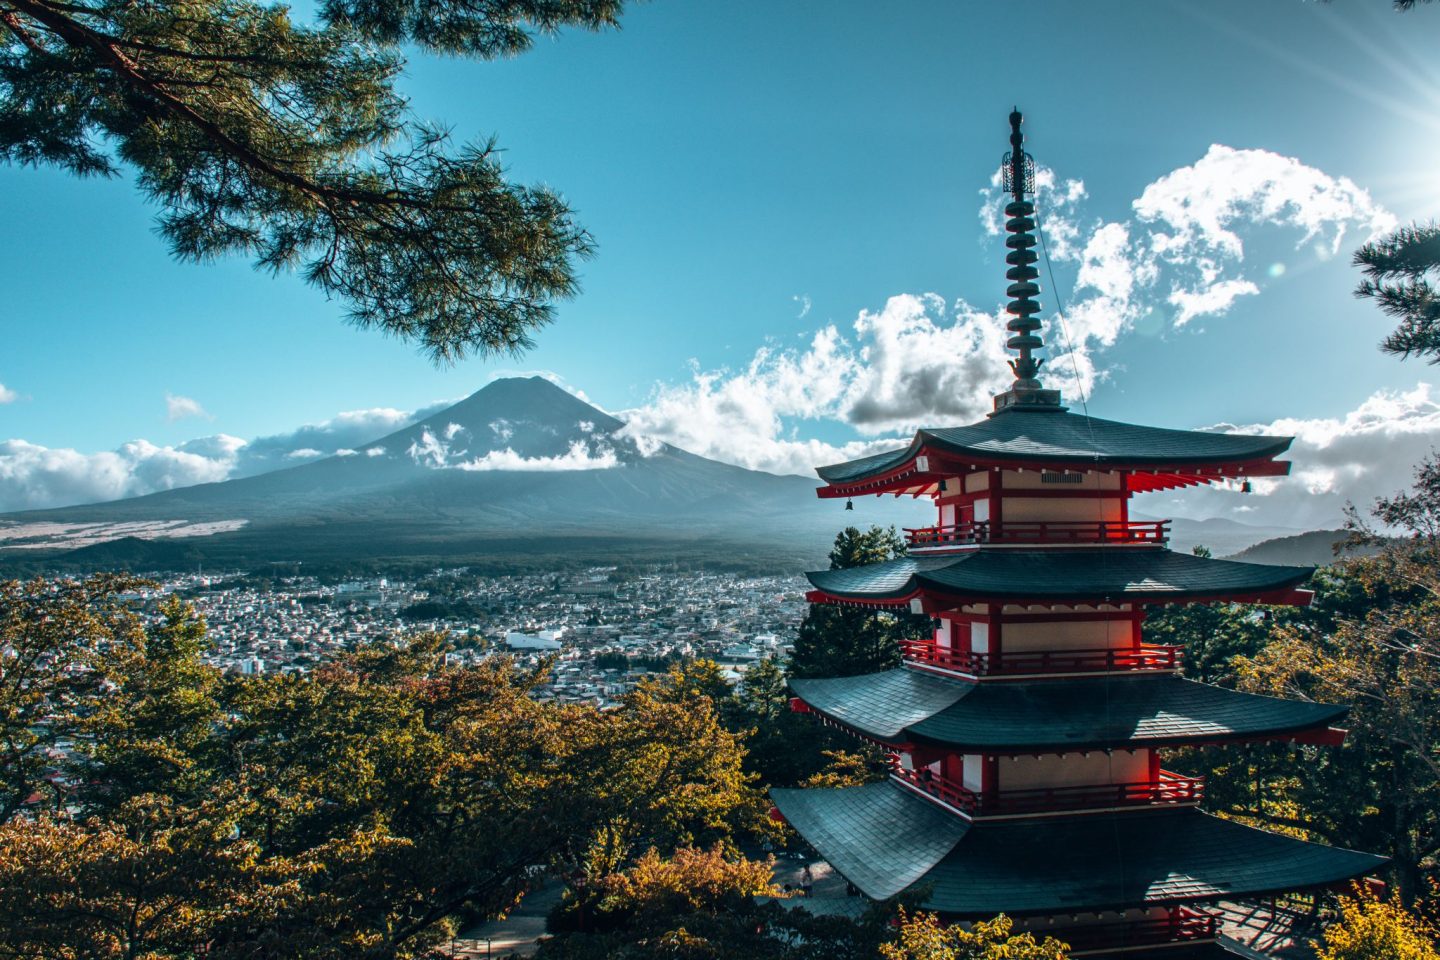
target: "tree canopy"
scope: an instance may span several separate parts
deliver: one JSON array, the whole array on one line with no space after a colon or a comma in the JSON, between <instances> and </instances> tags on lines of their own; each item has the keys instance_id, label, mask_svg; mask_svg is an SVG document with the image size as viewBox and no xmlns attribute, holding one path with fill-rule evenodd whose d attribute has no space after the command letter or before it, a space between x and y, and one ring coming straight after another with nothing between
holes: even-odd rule
<instances>
[{"instance_id":1,"label":"tree canopy","mask_svg":"<svg viewBox=\"0 0 1440 960\"><path fill-rule=\"evenodd\" d=\"M445 129L415 121L395 87L408 49L493 60L528 50L535 35L570 27L597 29L617 26L624 0L321 0L314 25L298 23L286 5L245 0L0 0L0 158L17 164L55 166L81 176L112 176L131 168L141 193L160 206L159 230L176 256L193 262L242 253L269 271L296 270L321 291L345 301L351 321L412 340L436 359L520 351L531 345L532 331L552 320L554 300L577 292L575 261L593 253L593 242L557 192L508 180L493 139L454 147Z\"/></svg>"},{"instance_id":2,"label":"tree canopy","mask_svg":"<svg viewBox=\"0 0 1440 960\"><path fill-rule=\"evenodd\" d=\"M742 770L739 741L722 727L711 703L661 681L642 687L612 710L544 702L530 695L543 676L498 657L478 667L446 666L444 637L427 634L361 649L308 675L228 676L202 662L206 632L190 607L172 600L157 621L140 618L125 602L129 581L102 579L80 584L0 584L0 646L18 655L0 659L0 739L8 815L0 825L0 953L18 957L125 958L208 957L402 958L420 956L464 918L502 914L533 882L536 868L614 874L648 849L730 842L736 832L764 818L765 805Z\"/></svg>"}]
</instances>

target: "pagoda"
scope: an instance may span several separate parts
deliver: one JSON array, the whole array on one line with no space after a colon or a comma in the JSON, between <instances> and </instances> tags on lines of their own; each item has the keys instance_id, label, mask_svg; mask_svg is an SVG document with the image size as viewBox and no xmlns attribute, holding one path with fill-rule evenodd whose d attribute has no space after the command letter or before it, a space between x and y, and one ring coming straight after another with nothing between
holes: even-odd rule
<instances>
[{"instance_id":1,"label":"pagoda","mask_svg":"<svg viewBox=\"0 0 1440 960\"><path fill-rule=\"evenodd\" d=\"M1223 602L1306 605L1309 568L1260 565L1171 552L1166 521L1130 519L1129 502L1138 493L1286 475L1289 438L1161 429L1094 418L1066 409L1059 391L1041 386L1039 350L1033 160L1024 152L1017 110L1004 163L1009 348L1014 381L982 423L920 430L905 448L820 469L822 499L889 494L932 498L939 510L936 526L907 530L907 557L865 566L810 573L809 602L927 614L936 624L932 638L903 644L902 666L879 674L791 681L792 707L888 751L888 780L844 789L774 789L775 810L860 892L876 900L910 894L951 922L1010 915L1021 928L1066 940L1076 955L1203 947L1218 941L1216 902L1338 887L1384 864L1383 858L1265 832L1202 812L1205 782L1161 768L1165 748L1246 742L1340 743L1346 707L1265 697L1195 682L1182 676L1182 649L1145 643L1145 611L1159 604Z\"/></svg>"}]
</instances>

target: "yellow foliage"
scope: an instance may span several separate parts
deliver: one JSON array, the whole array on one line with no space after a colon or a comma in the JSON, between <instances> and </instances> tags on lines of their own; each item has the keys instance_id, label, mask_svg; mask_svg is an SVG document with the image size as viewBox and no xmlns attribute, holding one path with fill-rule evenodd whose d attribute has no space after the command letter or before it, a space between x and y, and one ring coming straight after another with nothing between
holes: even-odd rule
<instances>
[{"instance_id":1,"label":"yellow foliage","mask_svg":"<svg viewBox=\"0 0 1440 960\"><path fill-rule=\"evenodd\" d=\"M1362 892L1355 898L1342 898L1340 905L1340 920L1324 929L1323 940L1315 943L1317 960L1440 960L1436 947L1437 930L1429 921L1408 911L1399 902L1383 901Z\"/></svg>"},{"instance_id":2,"label":"yellow foliage","mask_svg":"<svg viewBox=\"0 0 1440 960\"><path fill-rule=\"evenodd\" d=\"M1003 914L989 921L976 922L968 930L958 925L943 926L935 914L922 912L911 915L901 907L899 932L896 942L882 944L880 950L883 960L1064 960L1068 951L1067 945L1051 937L1038 942L1030 933L1012 934L1013 922Z\"/></svg>"},{"instance_id":3,"label":"yellow foliage","mask_svg":"<svg viewBox=\"0 0 1440 960\"><path fill-rule=\"evenodd\" d=\"M711 909L728 897L778 896L781 892L773 883L774 860L755 861L742 857L728 859L723 847L718 843L707 850L686 847L678 848L670 858L663 858L651 847L631 868L605 878L603 908L607 911L631 911L639 913L672 913L680 910L697 911Z\"/></svg>"}]
</instances>

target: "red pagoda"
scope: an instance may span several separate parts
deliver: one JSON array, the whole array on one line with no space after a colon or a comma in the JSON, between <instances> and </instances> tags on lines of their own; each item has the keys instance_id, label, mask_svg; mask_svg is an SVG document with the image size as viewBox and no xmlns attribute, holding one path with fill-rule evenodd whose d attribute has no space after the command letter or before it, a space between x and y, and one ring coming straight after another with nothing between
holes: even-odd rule
<instances>
[{"instance_id":1,"label":"red pagoda","mask_svg":"<svg viewBox=\"0 0 1440 960\"><path fill-rule=\"evenodd\" d=\"M1168 522L1131 520L1128 508L1132 494L1287 473L1290 438L1179 431L1102 420L1069 411L1038 379L1040 349L1032 161L1024 150L1016 111L1005 166L1009 340L1015 381L980 424L920 430L904 449L820 469L822 499L888 494L932 497L939 510L936 526L909 530L905 559L810 574L809 601L926 613L938 623L931 640L905 644L900 668L870 675L791 681L795 708L889 751L890 779L858 787L772 791L778 812L851 884L873 900L910 893L949 920L966 921L1007 913L1024 928L1066 939L1076 955L1200 946L1217 940L1216 902L1338 886L1383 865L1383 858L1264 832L1201 812L1205 782L1161 768L1165 748L1253 741L1339 744L1346 707L1265 697L1191 681L1181 676L1182 650L1145 643L1142 622L1152 605L1219 601L1306 605L1309 568L1259 565L1176 553L1167 548Z\"/></svg>"}]
</instances>

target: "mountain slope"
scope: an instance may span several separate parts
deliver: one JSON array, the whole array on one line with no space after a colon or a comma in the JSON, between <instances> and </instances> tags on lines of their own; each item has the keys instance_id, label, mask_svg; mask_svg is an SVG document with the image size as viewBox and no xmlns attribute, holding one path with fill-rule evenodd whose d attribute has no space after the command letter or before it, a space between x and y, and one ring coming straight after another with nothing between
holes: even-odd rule
<instances>
[{"instance_id":1,"label":"mountain slope","mask_svg":"<svg viewBox=\"0 0 1440 960\"><path fill-rule=\"evenodd\" d=\"M342 555L395 556L434 555L493 547L500 541L542 541L564 550L564 538L649 540L674 546L699 539L769 548L799 549L813 557L846 522L921 522L922 512L889 504L845 514L837 503L816 500L815 481L754 471L702 458L651 439L628 436L621 422L539 377L498 380L437 414L369 443L355 452L257 476L183 488L120 501L6 515L0 520L25 524L132 524L119 533L134 533L136 524L176 522L242 526L237 530L189 540L186 557L198 552L215 559L241 555L252 560Z\"/></svg>"},{"instance_id":2,"label":"mountain slope","mask_svg":"<svg viewBox=\"0 0 1440 960\"><path fill-rule=\"evenodd\" d=\"M1318 530L1292 536L1266 540L1226 558L1256 563L1275 565L1303 565L1326 566L1348 557L1369 556L1379 552L1379 545L1356 547L1343 546L1350 534L1344 530Z\"/></svg>"}]
</instances>

